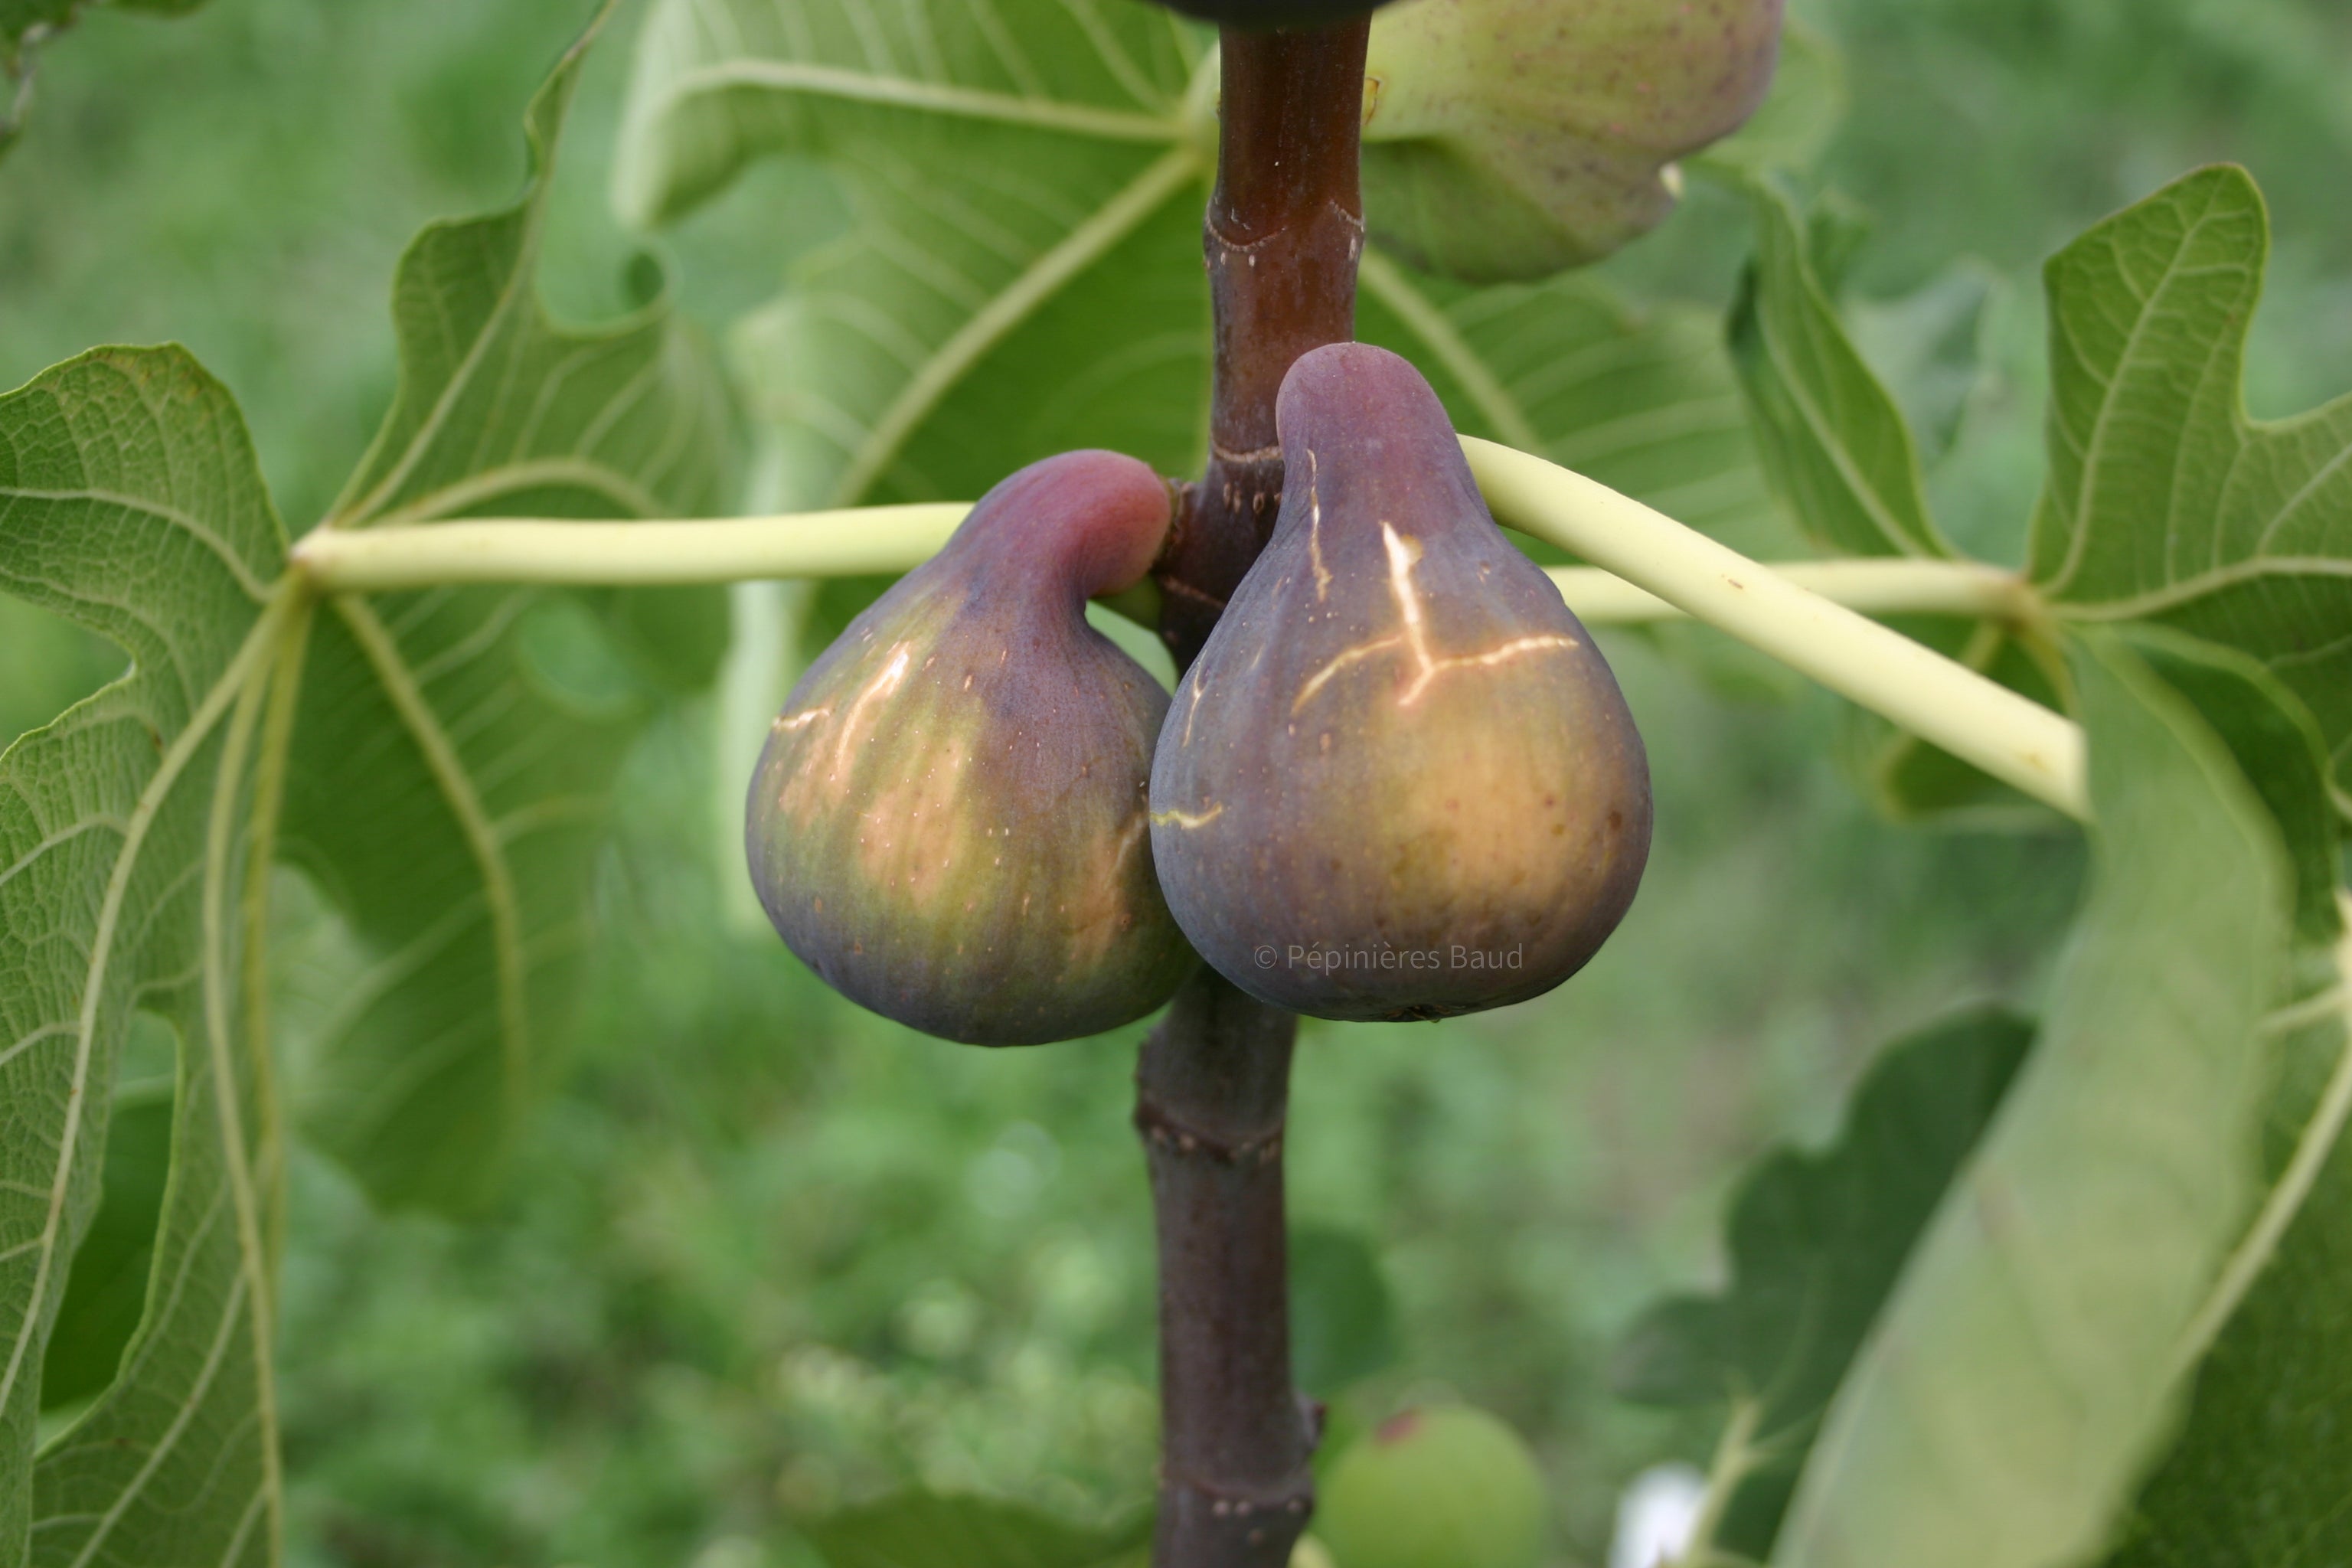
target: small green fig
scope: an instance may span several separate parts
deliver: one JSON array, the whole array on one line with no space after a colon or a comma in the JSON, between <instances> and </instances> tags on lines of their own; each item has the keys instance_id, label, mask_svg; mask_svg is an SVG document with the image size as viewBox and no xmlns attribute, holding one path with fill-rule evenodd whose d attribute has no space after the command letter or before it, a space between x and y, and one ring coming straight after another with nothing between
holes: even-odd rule
<instances>
[{"instance_id":1,"label":"small green fig","mask_svg":"<svg viewBox=\"0 0 2352 1568\"><path fill-rule=\"evenodd\" d=\"M1396 1415L1341 1454L1319 1489L1315 1528L1339 1568L1535 1568L1541 1549L1547 1510L1544 1484L1532 1455L1516 1432L1488 1414L1465 1406L1444 1406Z\"/></svg>"},{"instance_id":2,"label":"small green fig","mask_svg":"<svg viewBox=\"0 0 2352 1568\"><path fill-rule=\"evenodd\" d=\"M1171 520L1169 488L1143 463L1110 452L1069 452L1023 469L990 490L943 549L861 614L797 684L773 727L750 785L746 842L752 883L784 942L835 988L868 1008L932 1035L976 1044L1025 1044L1075 1037L1125 1024L1161 1005L1195 963L1154 881L1146 817L1149 758L1169 700L1153 678L1084 619L1088 597L1134 584L1149 568Z\"/></svg>"},{"instance_id":3,"label":"small green fig","mask_svg":"<svg viewBox=\"0 0 2352 1568\"><path fill-rule=\"evenodd\" d=\"M1652 228L1673 208L1675 189L1668 165L1737 130L1761 103L1776 62L1783 0L1405 0L1375 17L1368 55L1362 179L1366 224L1372 238L1421 267L1475 282L1540 278L1601 258Z\"/></svg>"},{"instance_id":4,"label":"small green fig","mask_svg":"<svg viewBox=\"0 0 2352 1568\"><path fill-rule=\"evenodd\" d=\"M1647 857L1652 807L1644 749L1608 665L1547 576L1505 539L1486 510L1439 400L1407 361L1368 344L1319 348L1297 360L1281 386L1276 411L1286 478L1276 529L1177 691L1156 752L1151 785L1153 853L1171 909L1201 955L1241 990L1291 1010L1338 1019L1433 1018L1517 1002L1551 989L1588 962L1630 906Z\"/></svg>"}]
</instances>

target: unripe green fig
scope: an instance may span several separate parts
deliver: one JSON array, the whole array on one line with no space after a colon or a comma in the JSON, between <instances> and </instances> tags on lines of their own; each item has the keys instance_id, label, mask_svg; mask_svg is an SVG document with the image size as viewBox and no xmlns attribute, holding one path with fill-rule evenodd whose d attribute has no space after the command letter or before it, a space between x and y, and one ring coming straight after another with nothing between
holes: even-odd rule
<instances>
[{"instance_id":1,"label":"unripe green fig","mask_svg":"<svg viewBox=\"0 0 2352 1568\"><path fill-rule=\"evenodd\" d=\"M1292 366L1276 401L1286 483L1276 529L1180 687L1156 750L1151 785L1153 853L1171 910L1201 954L1234 984L1272 1005L1337 1020L1434 1018L1517 1002L1551 989L1588 962L1630 906L1647 857L1652 807L1643 745L1607 664L1548 577L1504 538L1486 510L1439 400L1406 360L1367 344L1316 349Z\"/></svg>"},{"instance_id":2,"label":"unripe green fig","mask_svg":"<svg viewBox=\"0 0 2352 1568\"><path fill-rule=\"evenodd\" d=\"M1365 217L1370 237L1421 267L1476 282L1540 278L1601 258L1656 226L1675 205L1673 163L1738 130L1763 100L1777 58L1783 0L1406 0L1376 16L1369 47L1362 174Z\"/></svg>"},{"instance_id":3,"label":"unripe green fig","mask_svg":"<svg viewBox=\"0 0 2352 1568\"><path fill-rule=\"evenodd\" d=\"M1339 1568L1535 1568L1541 1549L1548 1505L1541 1476L1526 1444L1500 1420L1468 1406L1444 1406L1404 1413L1390 1419L1340 1455L1319 1490L1315 1529Z\"/></svg>"},{"instance_id":4,"label":"unripe green fig","mask_svg":"<svg viewBox=\"0 0 2352 1568\"><path fill-rule=\"evenodd\" d=\"M985 495L940 553L901 580L851 624L794 688L767 742L749 790L746 846L753 885L783 942L836 990L872 1010L933 1035L976 1044L1027 1044L1075 1037L1125 1024L1161 1005L1195 963L1154 881L1146 816L1149 760L1169 699L1150 675L1085 621L1087 598L1133 584L1148 570L1170 523L1170 490L1145 464L1106 451L1069 452L1022 469Z\"/></svg>"}]
</instances>

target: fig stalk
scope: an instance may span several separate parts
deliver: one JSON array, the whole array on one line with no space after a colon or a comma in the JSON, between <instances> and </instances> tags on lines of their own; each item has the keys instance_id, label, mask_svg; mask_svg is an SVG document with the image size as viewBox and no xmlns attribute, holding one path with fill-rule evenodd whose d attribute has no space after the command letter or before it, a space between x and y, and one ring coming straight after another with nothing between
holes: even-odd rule
<instances>
[{"instance_id":1,"label":"fig stalk","mask_svg":"<svg viewBox=\"0 0 2352 1568\"><path fill-rule=\"evenodd\" d=\"M1154 1563L1163 1568L1283 1568L1313 1506L1312 1457L1318 1421L1292 1386L1289 1350L1283 1142L1296 1018L1249 998L1204 968L1183 987L1144 1046L1139 1064L1136 1124L1146 1146L1158 1230L1163 1436Z\"/></svg>"},{"instance_id":2,"label":"fig stalk","mask_svg":"<svg viewBox=\"0 0 2352 1568\"><path fill-rule=\"evenodd\" d=\"M1293 1385L1290 1359L1282 1147L1295 1016L1254 1001L1204 967L1184 984L1139 1060L1137 1117L1150 1169L1160 1253L1162 1463L1154 1568L1283 1568L1311 1514L1316 1419ZM1203 226L1214 329L1210 459L1202 483L1187 488L1155 574L1164 592L1161 630L1181 668L1189 665L1268 536L1279 510L1283 479L1274 405L1286 373L1302 353L1351 337L1362 226L1358 168L1368 17L1314 31L1222 32L1222 119L1217 185Z\"/></svg>"},{"instance_id":3,"label":"fig stalk","mask_svg":"<svg viewBox=\"0 0 2352 1568\"><path fill-rule=\"evenodd\" d=\"M1265 32L1223 31L1219 172L1202 230L1213 318L1211 453L1203 480L1187 489L1173 533L1154 572L1168 598L1161 626L1181 667L1188 664L1271 532L1280 504L1282 471L1274 405L1284 376L1297 358L1319 346L1352 339L1357 268L1364 234L1358 170L1363 75L1370 19L1360 16L1320 31Z\"/></svg>"}]
</instances>

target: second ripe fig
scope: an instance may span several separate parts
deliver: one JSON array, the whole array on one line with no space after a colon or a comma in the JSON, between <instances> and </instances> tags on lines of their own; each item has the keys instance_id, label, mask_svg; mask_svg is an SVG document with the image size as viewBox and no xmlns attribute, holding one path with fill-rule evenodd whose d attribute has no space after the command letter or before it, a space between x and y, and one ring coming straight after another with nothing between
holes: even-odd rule
<instances>
[{"instance_id":1,"label":"second ripe fig","mask_svg":"<svg viewBox=\"0 0 2352 1568\"><path fill-rule=\"evenodd\" d=\"M1644 749L1609 667L1549 579L1492 522L1436 395L1407 362L1379 348L1349 342L1311 352L1288 372L1276 406L1286 479L1277 527L1178 690L1155 752L1151 785L1153 853L1171 910L1203 958L1243 991L1291 1010L1338 1019L1432 1018L1517 1002L1546 992L1586 963L1630 906L1647 857L1652 810Z\"/></svg>"}]
</instances>

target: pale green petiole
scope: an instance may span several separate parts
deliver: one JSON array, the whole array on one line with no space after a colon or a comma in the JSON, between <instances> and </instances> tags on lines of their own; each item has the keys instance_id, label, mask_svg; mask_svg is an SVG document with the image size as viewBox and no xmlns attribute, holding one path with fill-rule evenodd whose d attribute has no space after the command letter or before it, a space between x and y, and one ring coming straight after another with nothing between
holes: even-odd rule
<instances>
[{"instance_id":1,"label":"pale green petiole","mask_svg":"<svg viewBox=\"0 0 2352 1568\"><path fill-rule=\"evenodd\" d=\"M1497 520L1594 563L1551 573L1570 605L1587 624L1630 624L1687 615L1738 637L1850 700L2073 816L2087 816L2082 731L2071 721L1863 614L1937 613L2026 622L2037 613L2032 590L2011 574L1974 563L1913 560L1758 563L1628 497L1543 459L1477 438L1463 440L1475 474ZM393 529L314 531L294 547L294 568L321 592L378 592L463 583L520 582L586 585L665 585L905 572L939 550L970 508L966 503L934 503L716 521L600 522L481 519Z\"/></svg>"},{"instance_id":2,"label":"pale green petiole","mask_svg":"<svg viewBox=\"0 0 2352 1568\"><path fill-rule=\"evenodd\" d=\"M1856 559L1780 563L1765 568L1803 590L1852 610L1874 615L1925 614L1958 616L2014 622L2032 617L2035 602L2030 587L2012 573L1973 563L1906 559ZM1597 567L1554 567L1547 571L1580 619L1590 625L1628 625L1689 617L1687 611L1615 574Z\"/></svg>"},{"instance_id":3,"label":"pale green petiole","mask_svg":"<svg viewBox=\"0 0 2352 1568\"><path fill-rule=\"evenodd\" d=\"M328 592L383 592L468 583L534 583L581 585L657 586L905 572L938 552L969 510L970 503L953 502L850 509L756 518L663 521L589 522L519 519L473 520L394 528L316 530L296 543L293 567Z\"/></svg>"},{"instance_id":4,"label":"pale green petiole","mask_svg":"<svg viewBox=\"0 0 2352 1568\"><path fill-rule=\"evenodd\" d=\"M1859 613L1814 592L1629 498L1544 459L1473 437L1463 443L1482 491L1498 521L1574 552L1694 616L1733 635L1869 710L2074 817L2088 817L2083 734L2074 722Z\"/></svg>"}]
</instances>

